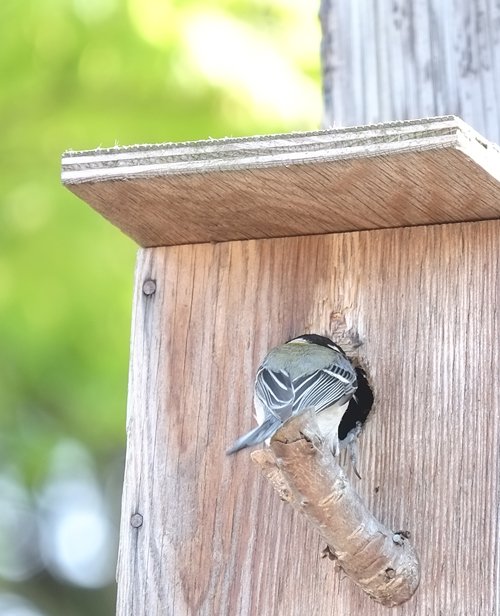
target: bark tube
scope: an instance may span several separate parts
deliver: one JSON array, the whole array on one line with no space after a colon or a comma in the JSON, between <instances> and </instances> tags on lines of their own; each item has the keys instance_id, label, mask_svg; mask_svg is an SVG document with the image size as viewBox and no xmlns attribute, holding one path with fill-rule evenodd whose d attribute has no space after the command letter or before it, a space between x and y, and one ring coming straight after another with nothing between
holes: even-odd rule
<instances>
[{"instance_id":1,"label":"bark tube","mask_svg":"<svg viewBox=\"0 0 500 616\"><path fill-rule=\"evenodd\" d=\"M340 567L356 584L376 601L388 607L400 605L410 599L418 587L420 576L419 560L414 548L404 535L390 530L381 524L366 507L326 445L318 435L317 423L313 412L308 412L290 420L272 438L270 448L253 452L252 457L283 500L287 501L307 519L319 532L326 542Z\"/></svg>"}]
</instances>

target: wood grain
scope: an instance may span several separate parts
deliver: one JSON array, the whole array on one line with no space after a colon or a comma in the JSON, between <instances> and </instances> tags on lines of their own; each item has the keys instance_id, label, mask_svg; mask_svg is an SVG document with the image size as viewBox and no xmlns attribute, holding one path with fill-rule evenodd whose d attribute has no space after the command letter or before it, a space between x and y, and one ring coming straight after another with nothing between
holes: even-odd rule
<instances>
[{"instance_id":1,"label":"wood grain","mask_svg":"<svg viewBox=\"0 0 500 616\"><path fill-rule=\"evenodd\" d=\"M422 563L422 581L414 598L396 611L401 616L490 616L499 614L499 428L500 318L498 310L500 270L500 221L483 222L317 236L140 250L137 266L127 429L128 441L118 578L118 613L122 616L304 615L361 614L387 616L396 613L376 604L335 571L333 563L319 557L323 545L289 506L281 502L246 453L225 457L226 446L252 426L252 383L255 370L268 348L304 331L330 334L341 313L365 342L359 352L375 386L376 406L361 438L361 481L351 478L372 512L392 529L410 530ZM141 290L145 279L156 279L157 292L146 297Z\"/></svg>"},{"instance_id":2,"label":"wood grain","mask_svg":"<svg viewBox=\"0 0 500 616\"><path fill-rule=\"evenodd\" d=\"M325 113L324 126L345 126L391 120L399 120L452 113L458 115L493 142L500 142L500 4L493 0L360 0L349 2L321 0L323 86Z\"/></svg>"},{"instance_id":3,"label":"wood grain","mask_svg":"<svg viewBox=\"0 0 500 616\"><path fill-rule=\"evenodd\" d=\"M299 235L500 218L500 152L457 118L446 117L417 121L307 133L96 150L89 152L69 152L64 155L62 177L67 187L83 199L142 246L170 245Z\"/></svg>"}]
</instances>

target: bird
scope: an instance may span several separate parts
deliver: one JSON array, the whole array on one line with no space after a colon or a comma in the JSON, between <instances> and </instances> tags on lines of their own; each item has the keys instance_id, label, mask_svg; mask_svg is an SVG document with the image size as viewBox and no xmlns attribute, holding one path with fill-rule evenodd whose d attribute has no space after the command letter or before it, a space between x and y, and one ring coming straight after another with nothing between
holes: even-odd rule
<instances>
[{"instance_id":1,"label":"bird","mask_svg":"<svg viewBox=\"0 0 500 616\"><path fill-rule=\"evenodd\" d=\"M302 334L270 350L257 370L254 389L254 399L255 417L259 425L235 441L227 450L226 454L234 454L242 449L267 441L289 419L309 409L315 409L320 434L327 442L333 455L337 456L340 450L339 445L338 430L339 424L358 386L356 370L341 347L326 336L315 334Z\"/></svg>"}]
</instances>

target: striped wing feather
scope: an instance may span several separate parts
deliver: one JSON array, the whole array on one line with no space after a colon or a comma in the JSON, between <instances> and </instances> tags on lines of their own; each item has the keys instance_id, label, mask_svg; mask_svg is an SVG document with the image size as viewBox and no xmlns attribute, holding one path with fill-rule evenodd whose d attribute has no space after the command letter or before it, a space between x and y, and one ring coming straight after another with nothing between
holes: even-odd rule
<instances>
[{"instance_id":1,"label":"striped wing feather","mask_svg":"<svg viewBox=\"0 0 500 616\"><path fill-rule=\"evenodd\" d=\"M267 368L261 368L257 374L255 393L266 409L284 422L290 416L308 408L315 408L316 412L321 412L343 398L347 400L356 391L356 374L350 364L342 365L336 363L327 367L297 378L292 381L287 371L273 371Z\"/></svg>"},{"instance_id":2,"label":"striped wing feather","mask_svg":"<svg viewBox=\"0 0 500 616\"><path fill-rule=\"evenodd\" d=\"M284 422L291 416L294 397L294 388L289 374L285 371L273 371L266 368L261 368L256 375L255 394L267 410Z\"/></svg>"}]
</instances>

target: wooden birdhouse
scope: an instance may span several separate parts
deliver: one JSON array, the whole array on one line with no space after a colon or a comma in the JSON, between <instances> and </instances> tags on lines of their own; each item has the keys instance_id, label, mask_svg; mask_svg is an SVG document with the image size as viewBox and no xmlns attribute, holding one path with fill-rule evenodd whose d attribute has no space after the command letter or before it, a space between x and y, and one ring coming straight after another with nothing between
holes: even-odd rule
<instances>
[{"instance_id":1,"label":"wooden birdhouse","mask_svg":"<svg viewBox=\"0 0 500 616\"><path fill-rule=\"evenodd\" d=\"M118 571L118 616L202 615L277 616L385 615L390 601L377 602L338 572L334 562L321 557L325 542L290 503L281 501L246 449L232 457L224 453L232 441L254 425L252 402L254 371L270 348L302 333L316 333L353 342L347 352L366 372L376 400L360 436L359 480L342 453L340 460L350 484L373 516L414 548L420 562L420 584L412 598L397 610L401 615L498 615L500 607L498 534L500 483L500 152L460 120L449 116L424 120L272 136L113 148L64 154L62 177L66 186L139 244L135 283L127 424L127 447Z\"/></svg>"}]
</instances>

